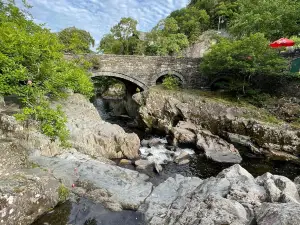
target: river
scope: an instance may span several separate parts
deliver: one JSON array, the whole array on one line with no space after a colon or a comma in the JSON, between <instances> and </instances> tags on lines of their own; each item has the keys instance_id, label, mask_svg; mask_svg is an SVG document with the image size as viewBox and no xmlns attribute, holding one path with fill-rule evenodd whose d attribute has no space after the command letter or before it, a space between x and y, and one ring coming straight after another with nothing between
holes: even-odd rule
<instances>
[{"instance_id":1,"label":"river","mask_svg":"<svg viewBox=\"0 0 300 225\"><path fill-rule=\"evenodd\" d=\"M165 137L154 133L146 133L144 129L133 126L134 121L126 115L126 111L121 100L105 100L98 98L94 100L94 104L103 120L122 126L128 132L136 132L140 138L148 141L154 139L159 141L157 145L149 147L142 146L140 149L141 154L146 153L156 160L163 160L163 169L159 174L152 171L141 171L147 173L150 177L149 181L156 185L162 182L168 178L177 174L181 174L185 176L196 176L204 179L216 175L233 164L219 163L215 162L208 159L196 149L188 148L177 148L177 152L185 151L191 154L189 164L179 165L164 157L170 152L170 146L168 145ZM137 212L132 211L112 212L106 209L100 204L96 204L84 198L79 198L75 201L70 201L58 206L54 209L41 217L31 225L63 225L67 224L78 225L117 225L121 224L132 225L144 225L144 216ZM250 153L244 148L240 146L236 146L239 150L243 158L241 165L255 177L263 174L266 172L285 176L293 180L297 176L300 174L300 167L289 162L279 161L270 161L265 158L256 156ZM135 170L134 165L125 165L124 167ZM121 160L115 160L117 163Z\"/></svg>"}]
</instances>

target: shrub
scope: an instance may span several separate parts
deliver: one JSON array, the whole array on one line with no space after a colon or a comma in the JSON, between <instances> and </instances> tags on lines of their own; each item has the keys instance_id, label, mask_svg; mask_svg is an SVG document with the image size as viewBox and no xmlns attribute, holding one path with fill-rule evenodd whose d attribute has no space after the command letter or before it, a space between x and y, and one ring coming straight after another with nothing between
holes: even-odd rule
<instances>
[{"instance_id":1,"label":"shrub","mask_svg":"<svg viewBox=\"0 0 300 225\"><path fill-rule=\"evenodd\" d=\"M247 85L249 88L252 84L251 78L254 76L270 76L281 75L283 70L287 69L287 61L281 57L279 55L277 51L269 47L269 41L265 38L263 34L258 33L243 38L239 40L220 39L219 43L212 46L211 51L205 55L201 63L200 68L201 72L209 76L213 79L220 78L225 78L232 81L231 89L238 93L246 94L245 93Z\"/></svg>"},{"instance_id":2,"label":"shrub","mask_svg":"<svg viewBox=\"0 0 300 225\"><path fill-rule=\"evenodd\" d=\"M166 88L170 90L174 90L179 88L180 83L179 83L178 79L177 79L174 77L170 75L166 76L163 80L163 81L162 85Z\"/></svg>"},{"instance_id":3,"label":"shrub","mask_svg":"<svg viewBox=\"0 0 300 225\"><path fill-rule=\"evenodd\" d=\"M15 95L19 97L23 105L22 112L16 115L17 119L23 120L34 119L40 121L41 131L54 139L58 137L65 144L68 137L68 132L65 126L66 118L59 107L55 109L50 107L51 101L67 97L67 90L70 89L74 91L85 95L90 98L93 94L93 85L90 80L90 75L86 72L86 68L78 63L74 62L68 62L64 60L62 52L63 47L60 43L56 35L51 33L48 29L36 24L22 11L14 5L13 1L4 2L0 0L0 95ZM31 82L26 85L27 81Z\"/></svg>"},{"instance_id":4,"label":"shrub","mask_svg":"<svg viewBox=\"0 0 300 225\"><path fill-rule=\"evenodd\" d=\"M59 199L62 203L63 202L67 200L70 194L70 193L69 189L62 184L61 184L58 189L58 193Z\"/></svg>"}]
</instances>

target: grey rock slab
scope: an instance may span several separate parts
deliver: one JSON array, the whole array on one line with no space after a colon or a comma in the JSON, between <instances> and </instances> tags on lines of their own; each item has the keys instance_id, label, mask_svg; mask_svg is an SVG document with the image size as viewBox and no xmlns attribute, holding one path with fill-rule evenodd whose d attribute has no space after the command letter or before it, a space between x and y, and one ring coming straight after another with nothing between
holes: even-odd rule
<instances>
[{"instance_id":1,"label":"grey rock slab","mask_svg":"<svg viewBox=\"0 0 300 225\"><path fill-rule=\"evenodd\" d=\"M263 203L260 208L259 207L256 211L256 215L257 225L300 225L300 204L294 203L285 203L281 204L269 203Z\"/></svg>"},{"instance_id":2,"label":"grey rock slab","mask_svg":"<svg viewBox=\"0 0 300 225\"><path fill-rule=\"evenodd\" d=\"M246 225L248 221L246 215L247 215L245 210L241 204L235 201L229 200L220 196L216 195L209 195L203 199L201 195L201 191L197 191L190 196L188 196L184 199L178 199L174 202L166 220L168 225L196 225L194 224L203 225L230 224L231 225ZM186 204L182 204L183 201Z\"/></svg>"},{"instance_id":3,"label":"grey rock slab","mask_svg":"<svg viewBox=\"0 0 300 225\"><path fill-rule=\"evenodd\" d=\"M185 195L188 193L193 191L203 181L200 179L195 177L191 178L184 177L181 175L176 175L175 178L170 177L166 181L162 183L154 189L150 196L146 199L145 203L138 210L145 213L146 219L150 224L165 224L165 218L167 215L170 206L177 197Z\"/></svg>"},{"instance_id":4,"label":"grey rock slab","mask_svg":"<svg viewBox=\"0 0 300 225\"><path fill-rule=\"evenodd\" d=\"M300 203L300 199L296 184L289 179L283 176L273 175L269 173L265 173L265 174L256 178L256 181L259 185L264 186L267 192L269 202L280 202L284 203L291 202Z\"/></svg>"},{"instance_id":5,"label":"grey rock slab","mask_svg":"<svg viewBox=\"0 0 300 225\"><path fill-rule=\"evenodd\" d=\"M7 225L24 225L31 224L37 217L46 212L57 204L59 200L58 190L60 183L46 172L39 169L38 167L34 169L14 170L2 172L0 174L0 224Z\"/></svg>"},{"instance_id":6,"label":"grey rock slab","mask_svg":"<svg viewBox=\"0 0 300 225\"><path fill-rule=\"evenodd\" d=\"M178 163L182 162L180 161L188 160L190 157L189 153L185 151L183 151L175 158L175 162Z\"/></svg>"},{"instance_id":7,"label":"grey rock slab","mask_svg":"<svg viewBox=\"0 0 300 225\"><path fill-rule=\"evenodd\" d=\"M90 103L83 95L77 94L73 94L68 97L68 99L61 101L62 109L65 113L68 119L66 125L70 132L70 141L74 148L80 152L86 154L96 157L117 158L123 158L125 157L131 159L138 157L138 152L140 145L140 141L137 135L133 133L126 133L123 128L117 125L113 125L102 120L93 104Z\"/></svg>"},{"instance_id":8,"label":"grey rock slab","mask_svg":"<svg viewBox=\"0 0 300 225\"><path fill-rule=\"evenodd\" d=\"M151 192L152 188L152 184L146 181L149 177L138 172L111 165L109 165L90 158L89 157L79 153L66 153L55 158L51 158L40 156L31 156L30 159L36 163L42 166L50 169L55 177L62 180L69 187L76 182L85 182L91 184L94 188L105 189L111 194L112 200L121 204L124 209L137 209L139 206Z\"/></svg>"},{"instance_id":9,"label":"grey rock slab","mask_svg":"<svg viewBox=\"0 0 300 225\"><path fill-rule=\"evenodd\" d=\"M239 152L235 147L219 137L206 130L202 130L197 132L197 147L200 149L204 150L206 156L211 159L218 162L233 163L239 163L242 161L242 157L240 156Z\"/></svg>"}]
</instances>

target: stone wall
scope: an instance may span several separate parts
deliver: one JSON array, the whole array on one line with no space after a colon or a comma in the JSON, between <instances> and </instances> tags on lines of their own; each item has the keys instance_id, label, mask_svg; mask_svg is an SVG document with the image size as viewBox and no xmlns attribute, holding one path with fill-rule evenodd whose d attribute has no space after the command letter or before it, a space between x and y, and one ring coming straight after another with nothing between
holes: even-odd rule
<instances>
[{"instance_id":1,"label":"stone wall","mask_svg":"<svg viewBox=\"0 0 300 225\"><path fill-rule=\"evenodd\" d=\"M135 56L113 55L85 55L85 57L94 59L99 66L92 71L94 76L110 76L131 81L144 89L147 89L152 86L155 86L157 79L169 73L180 78L185 88L199 88L207 85L205 77L202 77L199 71L199 67L201 59L199 58L189 58L150 56ZM67 58L75 56L68 55Z\"/></svg>"}]
</instances>

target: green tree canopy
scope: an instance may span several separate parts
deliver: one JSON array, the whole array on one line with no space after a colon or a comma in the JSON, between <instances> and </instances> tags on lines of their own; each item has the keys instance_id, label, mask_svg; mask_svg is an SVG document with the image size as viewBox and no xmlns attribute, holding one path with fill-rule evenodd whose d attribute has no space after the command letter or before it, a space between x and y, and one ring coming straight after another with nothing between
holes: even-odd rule
<instances>
[{"instance_id":1,"label":"green tree canopy","mask_svg":"<svg viewBox=\"0 0 300 225\"><path fill-rule=\"evenodd\" d=\"M206 12L205 10L200 10L195 7L189 7L179 10L175 11L170 14L170 17L175 19L177 22L179 29L177 30L181 33L185 34L188 38L190 42L192 42L196 41L202 32L208 29L209 25L209 16Z\"/></svg>"},{"instance_id":2,"label":"green tree canopy","mask_svg":"<svg viewBox=\"0 0 300 225\"><path fill-rule=\"evenodd\" d=\"M225 23L225 27L226 29L226 24L228 24L231 19L236 11L238 10L238 7L237 0L192 0L189 5L188 7L194 7L198 9L199 10L205 10L209 16L210 20L210 28L215 29L218 27L219 21L219 17L223 17L222 18L223 23ZM223 27L224 29L224 24Z\"/></svg>"},{"instance_id":3,"label":"green tree canopy","mask_svg":"<svg viewBox=\"0 0 300 225\"><path fill-rule=\"evenodd\" d=\"M109 34L105 35L100 42L100 44L97 50L108 54L128 55L139 54L143 54L143 42L139 38L139 33L136 28L137 24L137 21L131 18L122 18L119 23L112 27Z\"/></svg>"},{"instance_id":4,"label":"green tree canopy","mask_svg":"<svg viewBox=\"0 0 300 225\"><path fill-rule=\"evenodd\" d=\"M256 76L266 76L277 75L287 68L287 61L283 58L279 56L277 51L268 47L269 41L261 33L253 34L248 37L243 37L242 39L238 40L221 39L219 43L213 46L210 52L205 55L200 66L201 72L214 78L223 77L233 81L238 91L241 91L241 87L243 87L251 85L251 77Z\"/></svg>"},{"instance_id":5,"label":"green tree canopy","mask_svg":"<svg viewBox=\"0 0 300 225\"><path fill-rule=\"evenodd\" d=\"M93 86L90 80L89 75L84 68L79 67L76 63L64 61L62 52L63 48L56 35L52 33L47 29L34 23L29 16L14 5L13 1L5 2L0 0L0 95L15 95L19 97L23 104L23 112L16 117L23 120L30 119L38 119L41 123L41 130L54 139L58 136L64 143L68 135L65 125L66 119L60 108L54 109L50 107L50 101L56 99L67 96L66 90L69 89L90 96L93 94ZM32 81L26 85L22 85L28 80Z\"/></svg>"},{"instance_id":6,"label":"green tree canopy","mask_svg":"<svg viewBox=\"0 0 300 225\"><path fill-rule=\"evenodd\" d=\"M63 30L58 33L58 37L60 41L64 46L64 52L71 53L79 54L80 53L88 53L92 50L90 50L91 45L93 47L95 43L95 41L89 32L88 32L84 30L78 29L75 27L71 27Z\"/></svg>"},{"instance_id":7,"label":"green tree canopy","mask_svg":"<svg viewBox=\"0 0 300 225\"><path fill-rule=\"evenodd\" d=\"M164 20L161 20L157 25L147 36L147 42L148 44L146 50L146 54L151 55L172 55L172 54L180 52L183 48L187 47L189 43L188 39L185 34L177 32L179 31L179 27L176 20L171 17Z\"/></svg>"},{"instance_id":8,"label":"green tree canopy","mask_svg":"<svg viewBox=\"0 0 300 225\"><path fill-rule=\"evenodd\" d=\"M274 0L270 1L250 0L238 0L237 3L239 6L239 11L235 14L233 19L230 24L230 30L235 36L240 37L247 36L253 33L258 33L256 32L264 33L266 37L271 40L275 40L282 37L288 37L293 35L297 35L300 31L300 15L299 11L300 7L300 1L290 0Z\"/></svg>"}]
</instances>

